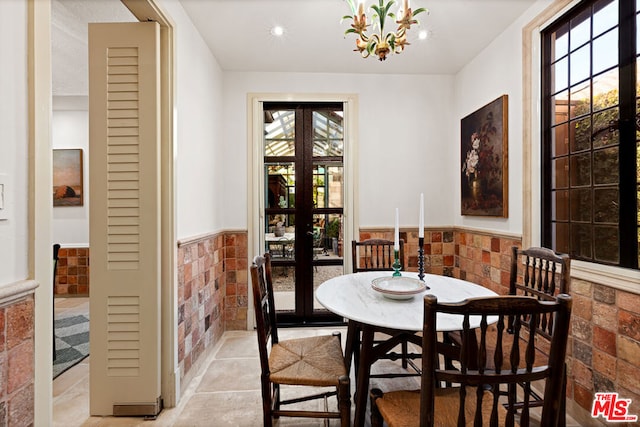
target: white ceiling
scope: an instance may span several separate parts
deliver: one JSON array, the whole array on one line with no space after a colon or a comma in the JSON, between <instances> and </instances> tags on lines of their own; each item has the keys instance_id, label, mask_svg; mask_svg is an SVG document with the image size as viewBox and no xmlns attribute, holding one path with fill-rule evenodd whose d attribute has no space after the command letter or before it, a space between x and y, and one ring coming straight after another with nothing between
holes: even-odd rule
<instances>
[{"instance_id":1,"label":"white ceiling","mask_svg":"<svg viewBox=\"0 0 640 427\"><path fill-rule=\"evenodd\" d=\"M430 13L417 16L422 28L426 28L430 34L426 41L414 40L401 55L390 55L386 61L381 62L374 58L363 59L354 51L355 39L354 35L343 36L349 25L348 21L341 22L341 17L351 13L345 0L179 0L224 70L235 71L273 71L333 73L418 74L449 74L457 72L537 0L411 0L412 8L427 7ZM132 21L133 17L119 0L52 0L53 88L54 95L87 95L87 54L86 27L88 22L115 22ZM286 28L284 37L277 39L270 35L270 29L277 24ZM410 34L417 35L417 30L411 29Z\"/></svg>"}]
</instances>

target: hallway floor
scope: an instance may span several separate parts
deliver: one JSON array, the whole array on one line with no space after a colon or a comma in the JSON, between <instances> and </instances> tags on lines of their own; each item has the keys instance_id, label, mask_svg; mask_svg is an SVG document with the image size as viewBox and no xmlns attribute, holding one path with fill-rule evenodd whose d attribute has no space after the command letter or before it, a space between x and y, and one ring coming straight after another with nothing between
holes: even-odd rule
<instances>
[{"instance_id":1,"label":"hallway floor","mask_svg":"<svg viewBox=\"0 0 640 427\"><path fill-rule=\"evenodd\" d=\"M206 369L189 384L177 407L163 410L155 420L147 420L141 417L89 417L89 370L90 356L56 378L53 382L53 427L136 427L160 426L165 427L216 427L220 426L253 427L262 425L262 406L259 375L260 371L256 336L254 331L231 331L224 333L220 341L203 362ZM55 308L56 314L63 312L87 313L89 303L87 298L56 298ZM343 341L346 336L346 328L279 329L281 340L301 336L328 334L336 330L342 331ZM377 386L384 390L392 388L420 388L417 378L400 378L392 380L371 380L371 386ZM282 419L275 425L308 427L324 425L322 420ZM399 364L391 361L378 361L372 369L401 370ZM567 416L567 426L577 426L574 420ZM340 425L334 419L331 426ZM352 371L352 389L355 382Z\"/></svg>"}]
</instances>

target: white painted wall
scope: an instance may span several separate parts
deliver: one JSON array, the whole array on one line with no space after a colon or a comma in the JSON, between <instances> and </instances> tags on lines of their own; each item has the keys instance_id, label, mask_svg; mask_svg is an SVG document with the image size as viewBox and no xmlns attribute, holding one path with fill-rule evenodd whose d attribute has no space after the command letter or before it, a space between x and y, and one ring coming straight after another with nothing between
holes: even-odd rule
<instances>
[{"instance_id":1,"label":"white painted wall","mask_svg":"<svg viewBox=\"0 0 640 427\"><path fill-rule=\"evenodd\" d=\"M224 229L230 227L224 222L223 214L228 208L224 196L224 186L230 181L224 174L224 164L231 161L226 155L222 138L223 112L228 108L222 98L222 72L217 62L177 0L163 0L162 5L175 23L177 44L176 49L176 102L177 106L176 133L177 146L176 155L176 171L177 235L178 239L191 237Z\"/></svg>"},{"instance_id":2,"label":"white painted wall","mask_svg":"<svg viewBox=\"0 0 640 427\"><path fill-rule=\"evenodd\" d=\"M453 121L454 139L458 141L454 159L460 164L460 120L464 117L504 94L508 94L508 129L509 207L508 218L465 216L460 215L461 208L460 169L461 165L456 164L457 170L453 203L456 225L521 234L523 213L522 206L523 171L522 132L523 99L522 86L522 28L526 25L549 4L550 0L541 0L533 6L509 27L456 75L454 81Z\"/></svg>"},{"instance_id":3,"label":"white painted wall","mask_svg":"<svg viewBox=\"0 0 640 427\"><path fill-rule=\"evenodd\" d=\"M359 99L358 184L359 222L361 227L394 226L395 207L400 208L400 226L417 227L420 192L425 193L425 222L426 226L452 224L453 211L450 192L441 190L456 177L454 169L447 160L455 154L456 141L454 137L452 116L453 76L317 74L309 73L260 73L226 72L224 89L225 117L224 137L225 149L225 199L224 222L226 227L246 229L247 169L247 93L357 94Z\"/></svg>"},{"instance_id":4,"label":"white painted wall","mask_svg":"<svg viewBox=\"0 0 640 427\"><path fill-rule=\"evenodd\" d=\"M69 246L80 247L89 246L89 202L91 195L88 187L89 179L88 122L88 110L59 111L54 110L52 116L52 143L53 149L83 149L83 179L84 187L83 206L76 207L68 206L53 207L53 217L52 226L53 242Z\"/></svg>"},{"instance_id":5,"label":"white painted wall","mask_svg":"<svg viewBox=\"0 0 640 427\"><path fill-rule=\"evenodd\" d=\"M6 175L7 187L4 200L8 205L8 220L0 221L0 286L28 278L28 125L27 58L27 3L23 1L0 1L0 57L6 66L0 67L0 92L2 99L0 106L0 174Z\"/></svg>"}]
</instances>

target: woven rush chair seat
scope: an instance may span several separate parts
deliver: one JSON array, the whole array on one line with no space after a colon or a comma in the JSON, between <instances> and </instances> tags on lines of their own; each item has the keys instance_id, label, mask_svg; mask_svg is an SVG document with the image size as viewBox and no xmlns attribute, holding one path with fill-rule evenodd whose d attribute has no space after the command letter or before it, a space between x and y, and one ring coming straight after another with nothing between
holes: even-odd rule
<instances>
[{"instance_id":1,"label":"woven rush chair seat","mask_svg":"<svg viewBox=\"0 0 640 427\"><path fill-rule=\"evenodd\" d=\"M280 417L339 419L341 427L350 427L350 381L342 350L340 333L279 341L274 300L270 253L255 257L250 269L256 320L256 328L261 369L261 386L263 405L263 426L270 427L274 424L272 420ZM281 398L281 386L297 386L318 387L317 392L285 400ZM308 410L300 406L301 403L317 399L324 399L324 410ZM329 398L335 396L337 401L336 410L329 409Z\"/></svg>"},{"instance_id":2,"label":"woven rush chair seat","mask_svg":"<svg viewBox=\"0 0 640 427\"><path fill-rule=\"evenodd\" d=\"M384 399L376 400L378 410L387 423L389 427L416 427L420 425L420 390L406 391L401 390L384 394ZM458 408L459 390L450 388L435 389L434 414L434 425L445 427L457 425L459 406ZM477 400L475 389L468 388L466 392L465 408L466 416L465 426L474 426L474 416ZM492 393L484 390L482 402L483 419L490 420L492 408ZM500 426L504 426L507 412L500 404L497 409L498 413L498 422ZM383 396L380 392L373 398L376 399Z\"/></svg>"},{"instance_id":3,"label":"woven rush chair seat","mask_svg":"<svg viewBox=\"0 0 640 427\"><path fill-rule=\"evenodd\" d=\"M339 377L347 375L340 341L335 336L327 335L281 341L274 345L269 356L270 381L280 384L317 386L321 387L328 386L339 386Z\"/></svg>"}]
</instances>

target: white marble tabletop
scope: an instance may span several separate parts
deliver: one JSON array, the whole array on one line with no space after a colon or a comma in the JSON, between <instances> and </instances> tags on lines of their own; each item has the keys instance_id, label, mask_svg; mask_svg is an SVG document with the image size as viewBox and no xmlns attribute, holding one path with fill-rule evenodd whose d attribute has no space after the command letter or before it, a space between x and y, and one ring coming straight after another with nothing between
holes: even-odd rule
<instances>
[{"instance_id":1,"label":"white marble tabletop","mask_svg":"<svg viewBox=\"0 0 640 427\"><path fill-rule=\"evenodd\" d=\"M371 285L373 279L384 276L391 276L392 272L362 272L335 277L325 282L318 287L315 293L316 298L325 308L334 313L354 321L379 327L410 331L422 331L423 327L424 295L431 294L436 296L440 302L457 302L468 298L490 296L496 296L496 293L484 287L462 280L444 276L426 274L424 278L426 285L430 288L406 300L397 300L389 299L373 289ZM438 314L437 327L438 331L452 331L462 329L462 316ZM417 278L418 274L410 272L402 272L402 276ZM471 318L471 327L479 327L479 319L476 326Z\"/></svg>"}]
</instances>

